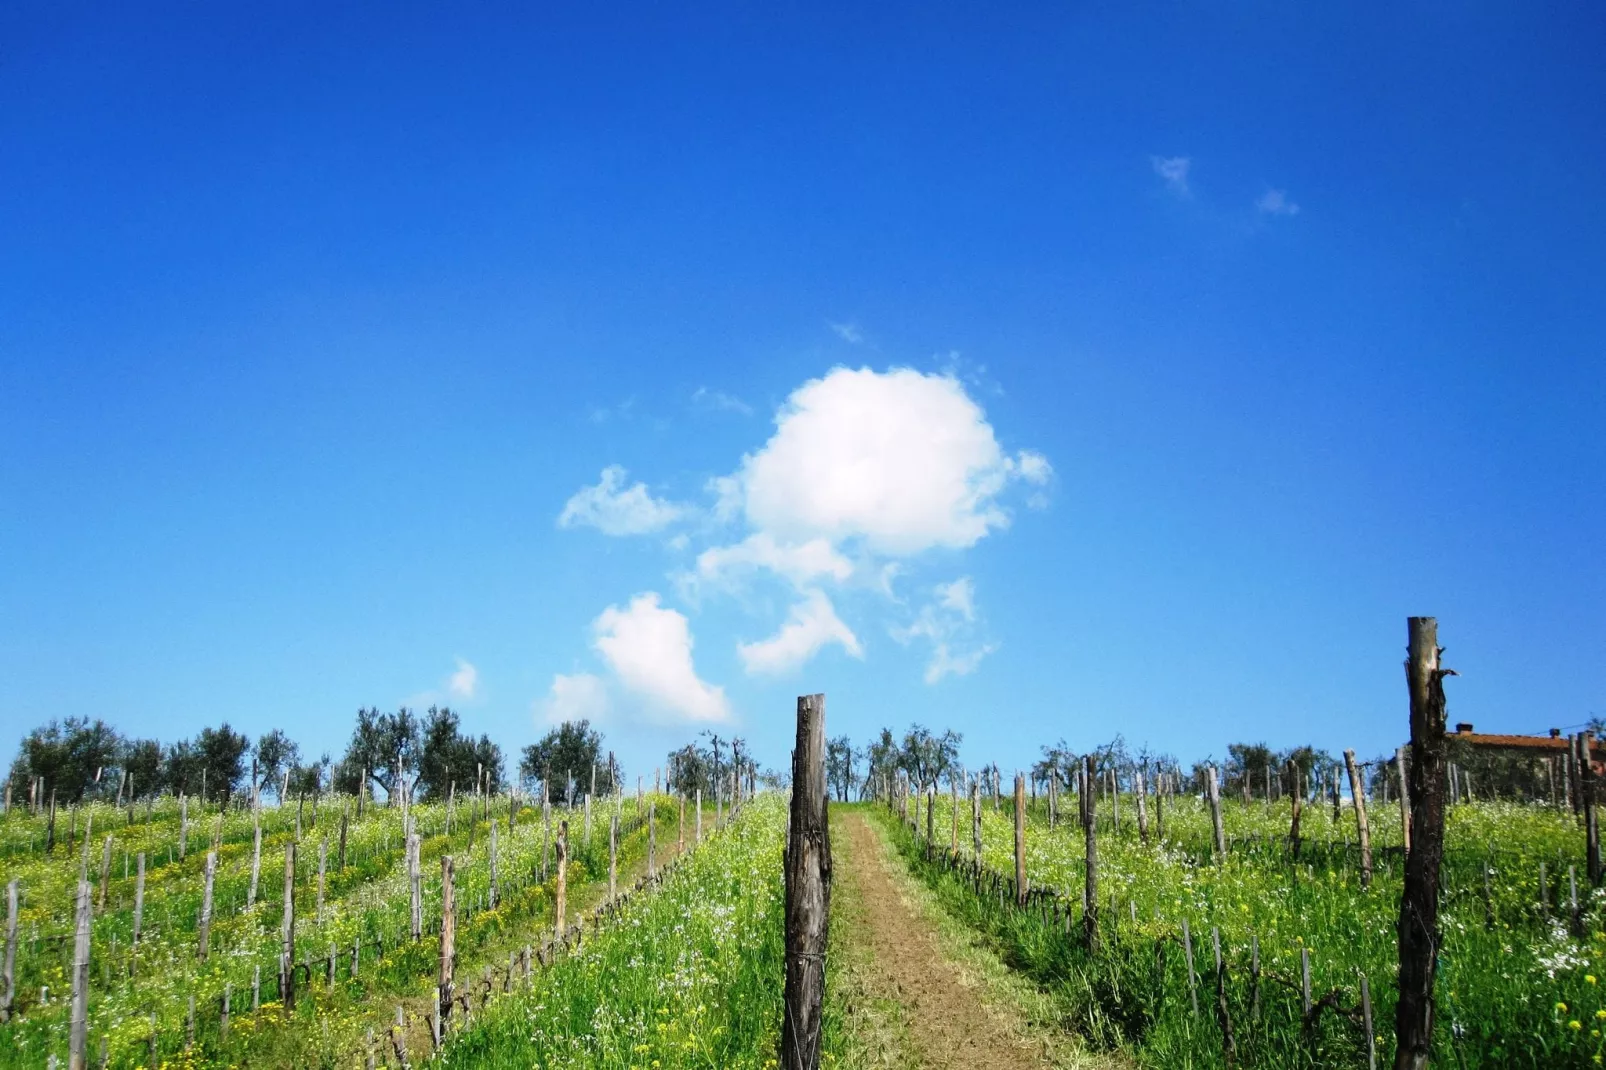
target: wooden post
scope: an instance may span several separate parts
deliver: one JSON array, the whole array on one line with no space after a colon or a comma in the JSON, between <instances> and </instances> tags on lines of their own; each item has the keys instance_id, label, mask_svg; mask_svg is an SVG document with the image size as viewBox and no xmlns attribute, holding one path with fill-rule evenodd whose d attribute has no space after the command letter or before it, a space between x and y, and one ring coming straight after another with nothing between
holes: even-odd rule
<instances>
[{"instance_id":1,"label":"wooden post","mask_svg":"<svg viewBox=\"0 0 1606 1070\"><path fill-rule=\"evenodd\" d=\"M543 882L550 877L550 851L552 828L552 820L549 789L550 773L543 779L542 786L543 842L542 849L541 874Z\"/></svg>"},{"instance_id":2,"label":"wooden post","mask_svg":"<svg viewBox=\"0 0 1606 1070\"><path fill-rule=\"evenodd\" d=\"M1407 857L1411 851L1411 825L1410 794L1407 775L1407 748L1403 746L1396 751L1396 765L1400 784L1399 803L1403 850Z\"/></svg>"},{"instance_id":3,"label":"wooden post","mask_svg":"<svg viewBox=\"0 0 1606 1070\"><path fill-rule=\"evenodd\" d=\"M786 968L780 1054L781 1070L818 1070L820 1063L825 950L827 946L831 874L831 860L824 762L824 695L800 696L797 702L797 733L793 758L790 827L785 860Z\"/></svg>"},{"instance_id":4,"label":"wooden post","mask_svg":"<svg viewBox=\"0 0 1606 1070\"><path fill-rule=\"evenodd\" d=\"M1097 848L1096 843L1096 802L1092 788L1094 773L1094 759L1085 755L1080 803L1085 846L1084 927L1084 939L1090 953L1097 952L1098 944Z\"/></svg>"},{"instance_id":5,"label":"wooden post","mask_svg":"<svg viewBox=\"0 0 1606 1070\"><path fill-rule=\"evenodd\" d=\"M702 803L701 788L695 789L694 798L695 813L694 830L694 844L700 844L702 837Z\"/></svg>"},{"instance_id":6,"label":"wooden post","mask_svg":"<svg viewBox=\"0 0 1606 1070\"><path fill-rule=\"evenodd\" d=\"M972 808L972 833L973 861L976 866L980 866L983 852L981 783L979 778L972 782L971 794Z\"/></svg>"},{"instance_id":7,"label":"wooden post","mask_svg":"<svg viewBox=\"0 0 1606 1070\"><path fill-rule=\"evenodd\" d=\"M496 906L498 895L497 882L498 878L497 855L497 823L491 822L489 830L489 851L488 855L489 871L489 905L493 910Z\"/></svg>"},{"instance_id":8,"label":"wooden post","mask_svg":"<svg viewBox=\"0 0 1606 1070\"><path fill-rule=\"evenodd\" d=\"M1024 908L1028 894L1025 858L1025 809L1026 799L1024 774L1016 773L1014 788L1014 839L1015 873L1017 904Z\"/></svg>"},{"instance_id":9,"label":"wooden post","mask_svg":"<svg viewBox=\"0 0 1606 1070\"><path fill-rule=\"evenodd\" d=\"M180 800L179 851L179 857L181 861L186 857L187 849L187 797L181 793Z\"/></svg>"},{"instance_id":10,"label":"wooden post","mask_svg":"<svg viewBox=\"0 0 1606 1070\"><path fill-rule=\"evenodd\" d=\"M209 954L209 937L213 905L213 894L217 860L216 851L209 851L205 860L203 895L199 925L199 937L198 956L200 961L205 962Z\"/></svg>"},{"instance_id":11,"label":"wooden post","mask_svg":"<svg viewBox=\"0 0 1606 1070\"><path fill-rule=\"evenodd\" d=\"M584 829L583 834L585 847L589 849L591 838L591 828L592 794L586 794L584 801ZM595 767L593 764L593 783L592 787L594 791Z\"/></svg>"},{"instance_id":12,"label":"wooden post","mask_svg":"<svg viewBox=\"0 0 1606 1070\"><path fill-rule=\"evenodd\" d=\"M617 855L619 820L619 815L617 811L610 817L609 850L608 896L610 903L617 898Z\"/></svg>"},{"instance_id":13,"label":"wooden post","mask_svg":"<svg viewBox=\"0 0 1606 1070\"><path fill-rule=\"evenodd\" d=\"M146 857L144 852L138 852L136 859L137 866L134 910L132 932L131 949L137 949L141 934L145 881Z\"/></svg>"},{"instance_id":14,"label":"wooden post","mask_svg":"<svg viewBox=\"0 0 1606 1070\"><path fill-rule=\"evenodd\" d=\"M7 911L6 942L3 963L0 973L0 1023L10 1022L15 998L15 963L18 938L18 880L14 878L7 884Z\"/></svg>"},{"instance_id":15,"label":"wooden post","mask_svg":"<svg viewBox=\"0 0 1606 1070\"><path fill-rule=\"evenodd\" d=\"M416 942L422 939L423 927L421 853L421 839L419 833L414 833L408 837L408 856L409 870L411 938ZM321 864L320 866L320 908L321 904Z\"/></svg>"},{"instance_id":16,"label":"wooden post","mask_svg":"<svg viewBox=\"0 0 1606 1070\"><path fill-rule=\"evenodd\" d=\"M442 915L440 935L439 969L437 991L437 1014L442 1030L450 1016L453 999L455 959L455 884L454 861L452 855L443 855L441 859L442 877Z\"/></svg>"},{"instance_id":17,"label":"wooden post","mask_svg":"<svg viewBox=\"0 0 1606 1070\"><path fill-rule=\"evenodd\" d=\"M88 881L81 880L78 885L73 964L69 1059L69 1070L87 1070L87 1014L89 981L92 889Z\"/></svg>"},{"instance_id":18,"label":"wooden post","mask_svg":"<svg viewBox=\"0 0 1606 1070\"><path fill-rule=\"evenodd\" d=\"M1165 774L1162 769L1157 771L1154 798L1155 835L1157 842L1163 843L1164 836L1163 797L1165 793Z\"/></svg>"},{"instance_id":19,"label":"wooden post","mask_svg":"<svg viewBox=\"0 0 1606 1070\"><path fill-rule=\"evenodd\" d=\"M1149 835L1146 801L1146 790L1145 775L1142 769L1137 769L1135 773L1136 807L1137 821L1140 841L1147 846Z\"/></svg>"},{"instance_id":20,"label":"wooden post","mask_svg":"<svg viewBox=\"0 0 1606 1070\"><path fill-rule=\"evenodd\" d=\"M959 828L958 808L959 804L958 779L951 775L950 780L951 802L951 835L950 856L953 860L957 860L959 852L958 840Z\"/></svg>"},{"instance_id":21,"label":"wooden post","mask_svg":"<svg viewBox=\"0 0 1606 1070\"><path fill-rule=\"evenodd\" d=\"M648 800L647 811L648 849L647 856L647 876L649 880L654 879L656 875L656 862L655 858L656 842L655 814L656 796Z\"/></svg>"},{"instance_id":22,"label":"wooden post","mask_svg":"<svg viewBox=\"0 0 1606 1070\"><path fill-rule=\"evenodd\" d=\"M555 937L560 943L563 939L566 931L566 892L568 851L567 838L567 821L563 820L559 826L556 849L556 859L557 867L555 897Z\"/></svg>"},{"instance_id":23,"label":"wooden post","mask_svg":"<svg viewBox=\"0 0 1606 1070\"><path fill-rule=\"evenodd\" d=\"M1209 804L1211 808L1215 852L1218 861L1225 862L1226 850L1217 770L1212 766L1207 768L1207 791Z\"/></svg>"},{"instance_id":24,"label":"wooden post","mask_svg":"<svg viewBox=\"0 0 1606 1070\"><path fill-rule=\"evenodd\" d=\"M338 849L338 872L343 872L347 862L347 842L348 812L342 809Z\"/></svg>"},{"instance_id":25,"label":"wooden post","mask_svg":"<svg viewBox=\"0 0 1606 1070\"><path fill-rule=\"evenodd\" d=\"M677 795L678 805L678 833L677 852L684 852L685 848L685 798L684 794Z\"/></svg>"},{"instance_id":26,"label":"wooden post","mask_svg":"<svg viewBox=\"0 0 1606 1070\"><path fill-rule=\"evenodd\" d=\"M1372 859L1365 796L1360 770L1355 760L1355 753L1353 749L1346 749L1343 754L1350 784L1357 825L1360 851L1361 883L1363 890L1369 889L1372 875Z\"/></svg>"},{"instance_id":27,"label":"wooden post","mask_svg":"<svg viewBox=\"0 0 1606 1070\"><path fill-rule=\"evenodd\" d=\"M368 775L368 771L365 767L361 773L358 793L356 803L356 817L359 822L362 817L364 805L364 799L368 792L367 785Z\"/></svg>"},{"instance_id":28,"label":"wooden post","mask_svg":"<svg viewBox=\"0 0 1606 1070\"><path fill-rule=\"evenodd\" d=\"M295 1007L294 976L294 950L295 928L294 895L296 855L296 845L293 841L286 844L284 875L284 895L281 940L280 981L281 1000L286 1011L293 1011Z\"/></svg>"},{"instance_id":29,"label":"wooden post","mask_svg":"<svg viewBox=\"0 0 1606 1070\"><path fill-rule=\"evenodd\" d=\"M1580 789L1586 833L1586 859L1588 876L1591 884L1598 887L1602 881L1602 863L1598 822L1597 777L1594 773L1592 759L1592 733L1584 732L1578 735Z\"/></svg>"},{"instance_id":30,"label":"wooden post","mask_svg":"<svg viewBox=\"0 0 1606 1070\"><path fill-rule=\"evenodd\" d=\"M327 838L320 839L319 850L319 860L316 907L316 918L321 921L324 905L326 882L327 845Z\"/></svg>"},{"instance_id":31,"label":"wooden post","mask_svg":"<svg viewBox=\"0 0 1606 1070\"><path fill-rule=\"evenodd\" d=\"M1301 850L1300 822L1302 813L1303 797L1301 786L1301 771L1296 763L1290 762L1290 770L1293 780L1293 791L1291 795L1291 817L1289 837L1292 858L1297 861Z\"/></svg>"},{"instance_id":32,"label":"wooden post","mask_svg":"<svg viewBox=\"0 0 1606 1070\"><path fill-rule=\"evenodd\" d=\"M259 885L261 854L261 836L260 811L254 813L253 852L248 889L247 906L248 910L254 907Z\"/></svg>"},{"instance_id":33,"label":"wooden post","mask_svg":"<svg viewBox=\"0 0 1606 1070\"><path fill-rule=\"evenodd\" d=\"M1424 1070L1428 1063L1433 1032L1434 990L1440 934L1438 921L1444 836L1445 768L1448 746L1445 731L1447 712L1442 680L1454 671L1441 668L1435 617L1409 617L1406 670L1410 700L1411 753L1409 767L1413 846L1407 857L1397 931L1399 955L1399 997L1396 1010L1396 1070Z\"/></svg>"},{"instance_id":34,"label":"wooden post","mask_svg":"<svg viewBox=\"0 0 1606 1070\"><path fill-rule=\"evenodd\" d=\"M100 874L98 898L98 910L103 912L105 907L109 880L112 848L114 835L109 833L104 840Z\"/></svg>"}]
</instances>

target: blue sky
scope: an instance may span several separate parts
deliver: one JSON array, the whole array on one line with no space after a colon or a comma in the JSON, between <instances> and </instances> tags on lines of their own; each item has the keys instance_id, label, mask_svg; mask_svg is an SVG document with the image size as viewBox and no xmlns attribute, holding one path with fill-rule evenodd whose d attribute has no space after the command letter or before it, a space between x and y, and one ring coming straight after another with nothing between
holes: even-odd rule
<instances>
[{"instance_id":1,"label":"blue sky","mask_svg":"<svg viewBox=\"0 0 1606 1070\"><path fill-rule=\"evenodd\" d=\"M919 722L964 731L966 760L1020 765L1057 737L1084 747L1116 734L1191 759L1242 739L1379 752L1405 735L1404 617L1439 616L1455 717L1491 730L1540 731L1606 712L1606 447L1606 67L1606 24L1589 5L1380 5L1361 8L1239 4L594 9L273 6L7 5L0 32L0 722L9 738L50 717L88 715L170 741L225 718L254 736L272 726L339 756L357 706L448 703L513 753L563 713L591 713L635 772L703 727L749 738L766 766L786 762L796 694L824 690L832 734Z\"/></svg>"}]
</instances>

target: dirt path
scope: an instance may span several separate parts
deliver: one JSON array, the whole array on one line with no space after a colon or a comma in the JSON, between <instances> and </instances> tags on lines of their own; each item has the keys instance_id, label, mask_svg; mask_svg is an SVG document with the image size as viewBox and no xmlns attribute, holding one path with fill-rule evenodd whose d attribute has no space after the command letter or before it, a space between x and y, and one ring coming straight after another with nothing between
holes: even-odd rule
<instances>
[{"instance_id":1,"label":"dirt path","mask_svg":"<svg viewBox=\"0 0 1606 1070\"><path fill-rule=\"evenodd\" d=\"M850 1001L857 1006L879 1005L880 1032L890 1044L908 1049L901 1057L890 1055L872 1065L918 1066L938 1070L984 1066L992 1070L1034 1070L1038 1068L1098 1065L1068 1042L1056 1043L1011 1006L1002 1005L995 984L949 956L939 929L910 896L910 877L862 812L844 810L833 824L834 894L842 894L843 920L865 952L856 960L849 983L856 988ZM850 1021L848 1028L862 1028L861 1022Z\"/></svg>"}]
</instances>

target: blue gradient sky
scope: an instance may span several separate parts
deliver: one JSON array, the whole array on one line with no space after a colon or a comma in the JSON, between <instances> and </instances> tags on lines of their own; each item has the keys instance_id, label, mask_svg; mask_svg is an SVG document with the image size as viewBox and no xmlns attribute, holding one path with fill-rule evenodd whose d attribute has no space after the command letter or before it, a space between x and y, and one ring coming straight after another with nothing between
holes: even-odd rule
<instances>
[{"instance_id":1,"label":"blue gradient sky","mask_svg":"<svg viewBox=\"0 0 1606 1070\"><path fill-rule=\"evenodd\" d=\"M1130 5L613 8L582 13L526 7L126 6L22 3L0 15L0 749L46 718L84 714L169 740L224 718L253 736L273 726L338 757L358 705L448 702L512 752L569 702L592 712L636 772L721 713L770 766L786 762L796 694L825 690L832 734L922 722L965 732L967 760L1021 764L1056 737L1084 747L1113 735L1196 758L1241 739L1378 752L1405 734L1404 617L1435 613L1452 666L1451 715L1491 730L1540 731L1606 712L1606 362L1606 23L1592 5ZM764 570L714 592L687 589L696 556L761 530L751 519L720 526L707 484L765 450L789 396L835 368L912 369L979 407L1005 459L1029 450L1053 467L1046 483L1008 477L983 538L876 557L861 530L840 534L854 577L817 585L854 643L828 642L780 671L752 673L738 646L776 634L804 590ZM599 617L649 591L684 622L703 708L634 685L599 648ZM567 502L613 464L678 519L634 536L556 523ZM928 684L935 640L915 626L967 577L972 620L944 611L956 655L976 662ZM889 589L866 579L895 562Z\"/></svg>"}]
</instances>

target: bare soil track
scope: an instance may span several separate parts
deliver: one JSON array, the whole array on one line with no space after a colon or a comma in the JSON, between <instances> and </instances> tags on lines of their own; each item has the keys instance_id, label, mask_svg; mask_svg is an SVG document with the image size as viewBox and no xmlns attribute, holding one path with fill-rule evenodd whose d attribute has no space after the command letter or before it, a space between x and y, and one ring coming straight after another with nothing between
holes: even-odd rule
<instances>
[{"instance_id":1,"label":"bare soil track","mask_svg":"<svg viewBox=\"0 0 1606 1070\"><path fill-rule=\"evenodd\" d=\"M1007 1009L989 1005L979 983L945 955L936 930L906 899L890 868L900 865L861 812L840 812L835 840L834 880L852 885L848 898L854 917L847 919L868 947L872 985L903 1007L908 1043L919 1066L935 1070L986 1067L990 1070L1035 1070L1056 1065L1042 1054L1043 1042L1028 1039L1022 1022L1012 1018Z\"/></svg>"}]
</instances>

